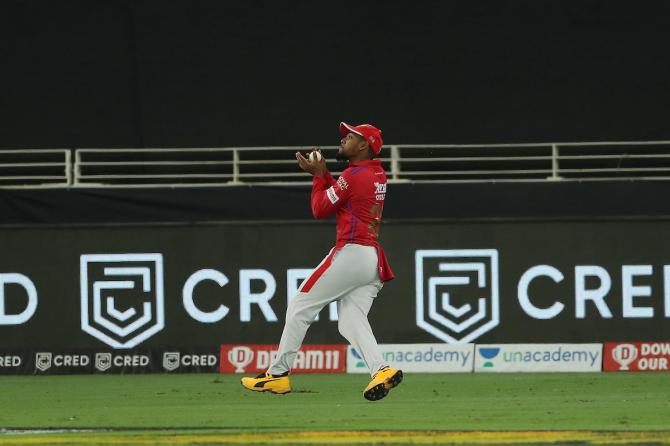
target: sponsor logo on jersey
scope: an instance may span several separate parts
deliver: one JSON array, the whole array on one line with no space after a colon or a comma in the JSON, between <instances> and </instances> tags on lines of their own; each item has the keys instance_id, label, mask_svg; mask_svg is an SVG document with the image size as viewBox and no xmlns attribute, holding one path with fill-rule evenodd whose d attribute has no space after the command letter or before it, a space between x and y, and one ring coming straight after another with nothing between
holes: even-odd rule
<instances>
[{"instance_id":1,"label":"sponsor logo on jersey","mask_svg":"<svg viewBox=\"0 0 670 446\"><path fill-rule=\"evenodd\" d=\"M336 193L334 189L334 186L331 186L326 192L327 196L331 202L333 204L335 204L338 200L339 202L339 197Z\"/></svg>"},{"instance_id":2,"label":"sponsor logo on jersey","mask_svg":"<svg viewBox=\"0 0 670 446\"><path fill-rule=\"evenodd\" d=\"M339 186L340 190L344 190L348 189L349 186L346 180L343 176L340 176L337 181L337 185Z\"/></svg>"},{"instance_id":3,"label":"sponsor logo on jersey","mask_svg":"<svg viewBox=\"0 0 670 446\"><path fill-rule=\"evenodd\" d=\"M387 183L384 183L374 182L375 190L375 199L378 201L382 201L385 199L385 195L387 187Z\"/></svg>"}]
</instances>

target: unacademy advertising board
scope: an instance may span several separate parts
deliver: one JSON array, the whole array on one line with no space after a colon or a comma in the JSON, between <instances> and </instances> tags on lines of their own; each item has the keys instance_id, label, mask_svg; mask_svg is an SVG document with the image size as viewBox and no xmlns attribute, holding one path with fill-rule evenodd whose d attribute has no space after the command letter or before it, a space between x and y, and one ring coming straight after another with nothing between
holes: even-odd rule
<instances>
[{"instance_id":1,"label":"unacademy advertising board","mask_svg":"<svg viewBox=\"0 0 670 446\"><path fill-rule=\"evenodd\" d=\"M475 372L600 372L602 368L602 344L596 343L592 344L502 344L476 345L474 368Z\"/></svg>"},{"instance_id":2,"label":"unacademy advertising board","mask_svg":"<svg viewBox=\"0 0 670 446\"><path fill-rule=\"evenodd\" d=\"M379 344L383 359L393 366L407 372L421 372L430 373L453 372L473 372L474 344L451 344L435 343L431 344ZM361 355L353 346L349 346L347 354L347 373L370 373Z\"/></svg>"}]
</instances>

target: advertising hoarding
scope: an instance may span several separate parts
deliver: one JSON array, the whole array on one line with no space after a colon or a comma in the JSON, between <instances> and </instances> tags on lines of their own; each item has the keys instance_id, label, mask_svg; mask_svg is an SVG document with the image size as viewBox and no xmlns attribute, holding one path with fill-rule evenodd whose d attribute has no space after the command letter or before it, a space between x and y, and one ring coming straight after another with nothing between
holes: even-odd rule
<instances>
[{"instance_id":1,"label":"advertising hoarding","mask_svg":"<svg viewBox=\"0 0 670 446\"><path fill-rule=\"evenodd\" d=\"M474 360L474 344L455 344L434 343L430 344L383 344L379 345L383 359L393 367L400 369L404 372L423 373L472 372ZM347 351L347 373L370 373L361 355L353 346L349 345Z\"/></svg>"},{"instance_id":2,"label":"advertising hoarding","mask_svg":"<svg viewBox=\"0 0 670 446\"><path fill-rule=\"evenodd\" d=\"M670 342L626 342L624 343L605 343L604 348L604 371L611 372L670 371Z\"/></svg>"},{"instance_id":3,"label":"advertising hoarding","mask_svg":"<svg viewBox=\"0 0 670 446\"><path fill-rule=\"evenodd\" d=\"M4 228L0 233L0 252L11 254L0 256L0 345L7 349L46 351L93 349L105 350L184 349L223 344L267 344L279 342L288 300L334 244L334 229L330 224L300 223L31 228ZM579 343L667 339L670 315L670 242L670 225L662 221L522 223L391 223L383 225L381 240L397 279L385 284L368 315L376 337L381 344L430 343ZM309 329L305 342L315 344L346 343L338 331L336 304L326 307ZM296 249L295 233L310 241Z\"/></svg>"},{"instance_id":4,"label":"advertising hoarding","mask_svg":"<svg viewBox=\"0 0 670 446\"><path fill-rule=\"evenodd\" d=\"M475 345L474 372L600 372L602 368L602 344L490 344L488 345Z\"/></svg>"},{"instance_id":5,"label":"advertising hoarding","mask_svg":"<svg viewBox=\"0 0 670 446\"><path fill-rule=\"evenodd\" d=\"M220 350L220 373L231 373L258 374L266 371L277 357L278 344L223 344ZM291 373L341 373L345 371L346 365L346 346L342 344L318 345L306 344L301 347L296 356Z\"/></svg>"},{"instance_id":6,"label":"advertising hoarding","mask_svg":"<svg viewBox=\"0 0 670 446\"><path fill-rule=\"evenodd\" d=\"M195 348L189 349L168 348L164 349L116 350L96 349L48 349L0 350L0 374L32 374L36 375L110 373L167 373L216 372L219 368L219 357L217 348Z\"/></svg>"}]
</instances>

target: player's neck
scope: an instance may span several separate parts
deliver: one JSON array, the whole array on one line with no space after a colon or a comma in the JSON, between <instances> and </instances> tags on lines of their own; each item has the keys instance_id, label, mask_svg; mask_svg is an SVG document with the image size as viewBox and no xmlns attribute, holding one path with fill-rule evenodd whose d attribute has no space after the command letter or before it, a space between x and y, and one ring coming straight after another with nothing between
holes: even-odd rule
<instances>
[{"instance_id":1,"label":"player's neck","mask_svg":"<svg viewBox=\"0 0 670 446\"><path fill-rule=\"evenodd\" d=\"M362 153L355 155L350 158L349 159L349 163L357 163L361 162L368 161L370 160L367 155L368 154Z\"/></svg>"}]
</instances>

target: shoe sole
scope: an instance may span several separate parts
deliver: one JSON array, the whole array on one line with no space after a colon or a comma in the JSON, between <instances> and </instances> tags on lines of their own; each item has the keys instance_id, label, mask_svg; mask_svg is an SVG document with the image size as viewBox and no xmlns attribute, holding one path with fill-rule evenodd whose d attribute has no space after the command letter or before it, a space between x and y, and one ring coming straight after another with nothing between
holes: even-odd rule
<instances>
[{"instance_id":1,"label":"shoe sole","mask_svg":"<svg viewBox=\"0 0 670 446\"><path fill-rule=\"evenodd\" d=\"M290 389L286 391L281 392L272 390L273 389L265 388L252 388L245 386L242 382L242 386L246 389L255 392L270 392L274 394L284 394L291 393Z\"/></svg>"},{"instance_id":2,"label":"shoe sole","mask_svg":"<svg viewBox=\"0 0 670 446\"><path fill-rule=\"evenodd\" d=\"M291 390L281 392L272 390L270 389L251 389L245 386L244 387L248 390L250 390L254 392L258 392L262 393L265 392L269 392L275 394L282 394L280 395L291 393Z\"/></svg>"},{"instance_id":3,"label":"shoe sole","mask_svg":"<svg viewBox=\"0 0 670 446\"><path fill-rule=\"evenodd\" d=\"M389 390L397 386L402 382L403 378L403 374L401 370L398 370L396 373L384 382L377 385L365 392L364 391L364 396L367 400L372 401L377 401L382 399L388 395Z\"/></svg>"}]
</instances>

